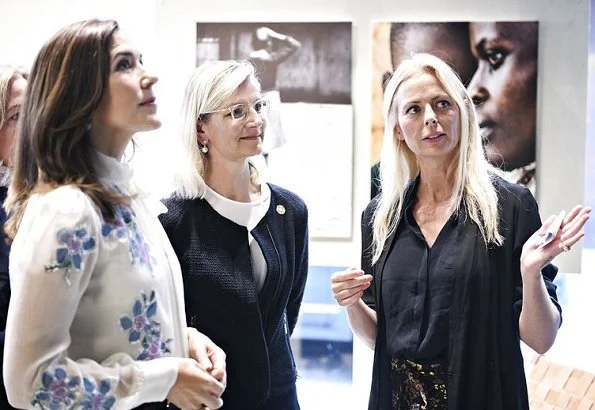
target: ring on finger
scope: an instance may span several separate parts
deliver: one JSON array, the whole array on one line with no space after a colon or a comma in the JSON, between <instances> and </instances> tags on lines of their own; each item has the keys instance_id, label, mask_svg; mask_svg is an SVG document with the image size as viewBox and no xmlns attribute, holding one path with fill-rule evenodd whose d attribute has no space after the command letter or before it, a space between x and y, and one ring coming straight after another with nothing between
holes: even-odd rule
<instances>
[{"instance_id":1,"label":"ring on finger","mask_svg":"<svg viewBox=\"0 0 595 410\"><path fill-rule=\"evenodd\" d=\"M570 251L571 248L565 244L564 243L562 244L563 246L562 248L564 252L566 252Z\"/></svg>"}]
</instances>

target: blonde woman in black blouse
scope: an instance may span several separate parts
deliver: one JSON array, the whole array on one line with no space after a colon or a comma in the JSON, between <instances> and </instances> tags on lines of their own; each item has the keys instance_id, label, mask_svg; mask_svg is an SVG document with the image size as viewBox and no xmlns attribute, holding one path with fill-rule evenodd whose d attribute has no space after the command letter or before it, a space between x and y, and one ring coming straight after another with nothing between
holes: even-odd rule
<instances>
[{"instance_id":1,"label":"blonde woman in black blouse","mask_svg":"<svg viewBox=\"0 0 595 410\"><path fill-rule=\"evenodd\" d=\"M346 307L353 332L375 351L373 379L369 409L528 410L528 402L520 340L542 354L554 343L562 319L553 280L558 270L548 262L563 251L568 251L583 235L582 228L591 213L589 208L577 206L556 226L556 216L550 217L541 225L537 204L527 188L503 181L484 157L474 104L461 81L446 63L429 54L418 54L400 64L387 85L384 97L385 135L381 158L381 194L367 206L362 219L362 268L336 273L332 279L332 288L339 304ZM547 231L553 231L553 240L542 247Z\"/></svg>"}]
</instances>

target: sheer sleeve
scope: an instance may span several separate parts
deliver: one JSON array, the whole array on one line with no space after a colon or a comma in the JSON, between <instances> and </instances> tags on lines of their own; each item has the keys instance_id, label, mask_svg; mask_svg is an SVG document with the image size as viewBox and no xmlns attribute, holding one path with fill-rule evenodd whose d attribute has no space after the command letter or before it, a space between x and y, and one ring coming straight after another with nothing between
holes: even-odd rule
<instances>
[{"instance_id":1,"label":"sheer sleeve","mask_svg":"<svg viewBox=\"0 0 595 410\"><path fill-rule=\"evenodd\" d=\"M19 408L72 409L121 409L135 407L143 403L164 400L177 378L178 359L171 357L139 362L126 353L115 353L100 362L85 358L75 360L69 357L72 324L77 316L78 307L100 261L101 247L101 219L91 202L80 190L70 187L63 187L43 195L34 195L29 202L11 249L10 270L12 293L7 321L4 372L7 394L12 405Z\"/></svg>"}]
</instances>

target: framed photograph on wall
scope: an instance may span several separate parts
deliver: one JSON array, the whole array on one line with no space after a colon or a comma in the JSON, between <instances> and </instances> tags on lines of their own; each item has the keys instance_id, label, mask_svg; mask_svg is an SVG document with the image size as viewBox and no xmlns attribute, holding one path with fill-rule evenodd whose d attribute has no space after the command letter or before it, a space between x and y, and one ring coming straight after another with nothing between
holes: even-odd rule
<instances>
[{"instance_id":1,"label":"framed photograph on wall","mask_svg":"<svg viewBox=\"0 0 595 410\"><path fill-rule=\"evenodd\" d=\"M383 85L390 79L391 74L401 62L413 53L423 52L435 55L452 66L468 89L476 107L487 156L491 163L502 170L505 178L528 187L535 195L536 181L536 124L538 57L538 21L482 21L478 22L377 22L373 24L372 134L371 183L372 197L378 192L378 164L384 129L382 106Z\"/></svg>"},{"instance_id":2,"label":"framed photograph on wall","mask_svg":"<svg viewBox=\"0 0 595 410\"><path fill-rule=\"evenodd\" d=\"M263 142L263 159L266 163L269 181L291 190L303 198L309 209L309 229L311 238L350 238L352 234L353 118L351 95L351 53L352 45L351 22L238 23L198 22L197 27L196 50L197 66L206 61L231 59L252 61L261 82L263 96L269 101L270 105Z\"/></svg>"}]
</instances>

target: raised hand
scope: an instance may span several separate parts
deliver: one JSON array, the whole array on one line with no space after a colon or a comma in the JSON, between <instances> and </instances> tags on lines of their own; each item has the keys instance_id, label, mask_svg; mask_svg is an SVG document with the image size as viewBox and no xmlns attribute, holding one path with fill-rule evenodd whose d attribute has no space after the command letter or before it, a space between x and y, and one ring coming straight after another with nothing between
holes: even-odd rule
<instances>
[{"instance_id":1,"label":"raised hand","mask_svg":"<svg viewBox=\"0 0 595 410\"><path fill-rule=\"evenodd\" d=\"M527 275L540 274L540 270L562 252L570 250L572 246L578 242L584 235L583 227L590 217L591 208L580 205L577 205L565 216L553 240L545 246L541 246L544 237L556 221L556 216L554 215L546 219L540 229L533 234L526 242L523 248L521 256L521 272L523 276Z\"/></svg>"},{"instance_id":2,"label":"raised hand","mask_svg":"<svg viewBox=\"0 0 595 410\"><path fill-rule=\"evenodd\" d=\"M372 276L363 272L362 270L354 268L348 268L347 270L334 273L331 278L331 286L334 297L341 306L348 307L357 302L363 296L363 291L369 287L372 280Z\"/></svg>"}]
</instances>

